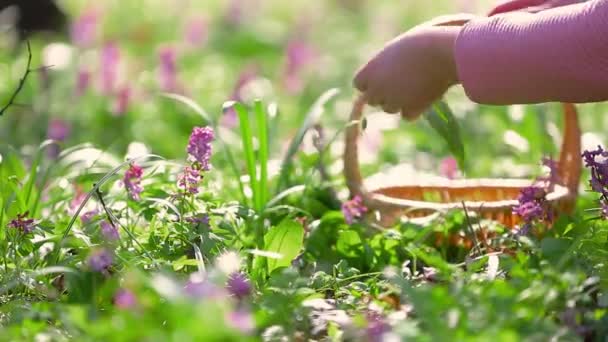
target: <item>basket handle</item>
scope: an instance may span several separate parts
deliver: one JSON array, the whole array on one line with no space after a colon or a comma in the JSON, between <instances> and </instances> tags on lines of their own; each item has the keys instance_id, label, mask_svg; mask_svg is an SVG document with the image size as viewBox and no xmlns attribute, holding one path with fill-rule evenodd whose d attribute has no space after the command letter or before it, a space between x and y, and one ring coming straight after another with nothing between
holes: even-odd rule
<instances>
[{"instance_id":1,"label":"basket handle","mask_svg":"<svg viewBox=\"0 0 608 342\"><path fill-rule=\"evenodd\" d=\"M580 161L581 145L581 132L578 121L578 117L576 107L572 104L562 103L564 119L564 132L559 161L558 162L558 174L560 177L560 183L569 189L571 195L577 195L582 166ZM369 203L373 201L371 195L365 190L359 166L358 149L358 139L360 132L360 122L366 102L365 97L361 95L355 100L350 117L349 125L346 130L345 150L343 159L346 184L352 196L360 196L364 202Z\"/></svg>"}]
</instances>

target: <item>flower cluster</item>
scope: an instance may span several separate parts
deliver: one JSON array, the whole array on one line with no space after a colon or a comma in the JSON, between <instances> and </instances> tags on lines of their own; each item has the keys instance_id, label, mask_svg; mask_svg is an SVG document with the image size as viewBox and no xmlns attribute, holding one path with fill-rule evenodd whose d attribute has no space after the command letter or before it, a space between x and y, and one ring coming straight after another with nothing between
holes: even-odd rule
<instances>
[{"instance_id":1,"label":"flower cluster","mask_svg":"<svg viewBox=\"0 0 608 342\"><path fill-rule=\"evenodd\" d=\"M22 214L18 214L16 218L10 221L8 225L9 228L13 228L18 230L25 234L31 233L34 229L35 227L35 223L34 219L28 218L29 212L26 211L26 212Z\"/></svg>"},{"instance_id":2,"label":"flower cluster","mask_svg":"<svg viewBox=\"0 0 608 342\"><path fill-rule=\"evenodd\" d=\"M600 146L595 150L585 150L582 155L585 166L591 171L591 178L589 182L592 191L600 194L601 211L603 218L608 218L608 151L602 150L604 149Z\"/></svg>"},{"instance_id":3,"label":"flower cluster","mask_svg":"<svg viewBox=\"0 0 608 342\"><path fill-rule=\"evenodd\" d=\"M192 132L188 143L187 150L191 162L200 164L198 168L207 172L210 168L209 160L212 153L212 148L211 144L214 139L214 130L210 127L195 127Z\"/></svg>"},{"instance_id":4,"label":"flower cluster","mask_svg":"<svg viewBox=\"0 0 608 342\"><path fill-rule=\"evenodd\" d=\"M212 154L212 146L211 144L214 139L214 130L210 127L195 127L190 136L187 148L189 165L185 167L182 173L178 177L177 184L179 189L188 194L197 194L199 184L203 177L203 172L210 170L210 158Z\"/></svg>"},{"instance_id":5,"label":"flower cluster","mask_svg":"<svg viewBox=\"0 0 608 342\"><path fill-rule=\"evenodd\" d=\"M129 169L125 173L123 180L124 185L128 192L131 199L138 201L140 200L140 194L143 190L143 187L141 185L141 181L143 174L143 169L135 163L131 163Z\"/></svg>"},{"instance_id":6,"label":"flower cluster","mask_svg":"<svg viewBox=\"0 0 608 342\"><path fill-rule=\"evenodd\" d=\"M357 195L350 200L343 203L341 209L347 223L350 224L363 217L363 215L369 210L365 206L361 197Z\"/></svg>"},{"instance_id":7,"label":"flower cluster","mask_svg":"<svg viewBox=\"0 0 608 342\"><path fill-rule=\"evenodd\" d=\"M535 222L542 221L549 222L553 220L554 213L552 207L546 198L547 194L554 189L555 184L558 184L559 178L557 164L552 158L543 158L542 164L549 168L549 176L543 177L538 177L534 183L530 186L522 189L518 198L518 204L513 209L513 213L521 218L523 222L520 233L525 235L531 228Z\"/></svg>"},{"instance_id":8,"label":"flower cluster","mask_svg":"<svg viewBox=\"0 0 608 342\"><path fill-rule=\"evenodd\" d=\"M119 233L117 229L113 224L108 221L102 221L100 224L100 230L103 237L108 241L115 241L119 239Z\"/></svg>"},{"instance_id":9,"label":"flower cluster","mask_svg":"<svg viewBox=\"0 0 608 342\"><path fill-rule=\"evenodd\" d=\"M88 259L88 264L91 270L102 273L106 274L111 266L113 262L113 256L108 250L104 249L98 249L91 252Z\"/></svg>"}]
</instances>

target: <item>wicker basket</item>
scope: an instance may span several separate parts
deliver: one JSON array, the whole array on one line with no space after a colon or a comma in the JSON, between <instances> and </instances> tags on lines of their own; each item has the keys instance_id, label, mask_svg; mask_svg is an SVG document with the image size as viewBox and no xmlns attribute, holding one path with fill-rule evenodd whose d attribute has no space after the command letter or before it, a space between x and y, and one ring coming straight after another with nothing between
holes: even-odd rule
<instances>
[{"instance_id":1,"label":"wicker basket","mask_svg":"<svg viewBox=\"0 0 608 342\"><path fill-rule=\"evenodd\" d=\"M347 128L344 158L344 173L351 196L359 195L368 209L370 219L383 226L390 226L402 217L412 218L427 218L432 215L454 209L462 209L464 205L469 213L475 213L481 218L494 220L513 228L521 219L513 213L513 207L518 203L517 198L521 189L532 184L531 180L511 179L465 179L461 180L437 179L430 180L408 179L397 179L379 174L363 180L359 169L358 152L358 139L360 132L360 124L352 124ZM573 208L577 193L581 171L580 152L580 130L575 106L571 104L563 104L564 126L563 142L558 165L558 172L561 182L555 186L554 191L547 195L547 200L560 212L568 212ZM361 121L365 100L361 97L355 102L351 115L351 123Z\"/></svg>"}]
</instances>

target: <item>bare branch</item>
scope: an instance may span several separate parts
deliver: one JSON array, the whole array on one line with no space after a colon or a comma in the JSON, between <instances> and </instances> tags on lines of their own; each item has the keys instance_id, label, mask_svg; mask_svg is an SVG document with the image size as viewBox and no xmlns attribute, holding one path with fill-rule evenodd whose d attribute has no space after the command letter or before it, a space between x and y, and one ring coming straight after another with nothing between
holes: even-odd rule
<instances>
[{"instance_id":1,"label":"bare branch","mask_svg":"<svg viewBox=\"0 0 608 342\"><path fill-rule=\"evenodd\" d=\"M29 40L26 40L26 43L28 52L28 56L27 67L25 72L22 78L21 78L17 87L11 96L7 104L0 109L0 116L2 116L7 109L12 105L13 105L16 98L23 88L27 78L33 70L31 69L32 55L31 48Z\"/></svg>"}]
</instances>

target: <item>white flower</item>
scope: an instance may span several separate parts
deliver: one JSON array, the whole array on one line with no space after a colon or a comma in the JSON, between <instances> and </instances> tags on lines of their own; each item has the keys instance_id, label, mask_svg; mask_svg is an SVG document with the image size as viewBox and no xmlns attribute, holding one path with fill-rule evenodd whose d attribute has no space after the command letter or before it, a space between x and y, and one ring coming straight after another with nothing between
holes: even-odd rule
<instances>
[{"instance_id":1,"label":"white flower","mask_svg":"<svg viewBox=\"0 0 608 342\"><path fill-rule=\"evenodd\" d=\"M217 257L215 264L216 268L225 275L229 275L240 270L241 268L241 259L238 253L234 251L226 251Z\"/></svg>"}]
</instances>

